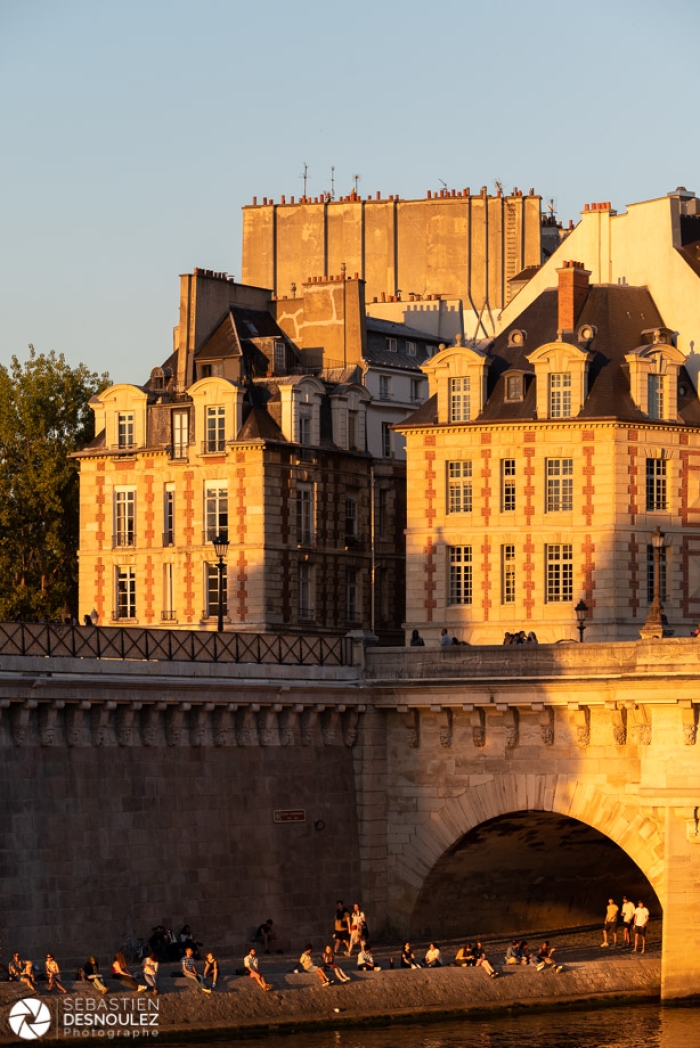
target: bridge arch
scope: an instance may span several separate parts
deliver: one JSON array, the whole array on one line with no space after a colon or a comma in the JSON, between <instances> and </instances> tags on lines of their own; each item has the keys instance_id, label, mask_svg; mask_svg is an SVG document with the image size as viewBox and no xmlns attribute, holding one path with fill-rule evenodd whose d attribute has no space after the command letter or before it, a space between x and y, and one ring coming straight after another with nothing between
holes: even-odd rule
<instances>
[{"instance_id":1,"label":"bridge arch","mask_svg":"<svg viewBox=\"0 0 700 1048\"><path fill-rule=\"evenodd\" d=\"M600 861L595 858L620 848L625 857L611 867L627 882L599 886L602 894L641 890L646 884L656 897L651 908L663 906L665 881L663 820L658 813L629 801L624 794L612 794L589 782L545 773L512 773L497 777L483 776L483 781L459 790L453 789L437 810L416 811L412 831L394 858L390 882L394 913L405 933L445 935L441 928L423 929L427 918L425 899L435 900L443 888L452 897L459 872L459 858L453 859L458 851L468 863L469 848L488 847L486 835L490 832L502 837L516 831L521 842L534 835L534 846L541 854L553 840L561 839L563 849L574 845L590 864ZM468 901L468 906L487 912L483 900L488 897L488 872L482 896ZM556 850L549 856L544 854L539 876L547 877L547 865L559 861ZM452 934L462 934L455 926L453 907ZM599 906L591 919L600 917ZM580 923L580 916L570 923Z\"/></svg>"}]
</instances>

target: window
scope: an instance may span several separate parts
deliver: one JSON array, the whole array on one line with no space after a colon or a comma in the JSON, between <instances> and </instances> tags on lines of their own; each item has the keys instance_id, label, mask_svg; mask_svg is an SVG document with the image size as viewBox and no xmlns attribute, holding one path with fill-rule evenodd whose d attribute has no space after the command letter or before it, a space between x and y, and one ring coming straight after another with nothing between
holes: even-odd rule
<instances>
[{"instance_id":1,"label":"window","mask_svg":"<svg viewBox=\"0 0 700 1048\"><path fill-rule=\"evenodd\" d=\"M447 509L448 513L463 513L472 511L472 461L447 461L447 480L448 490Z\"/></svg>"},{"instance_id":2,"label":"window","mask_svg":"<svg viewBox=\"0 0 700 1048\"><path fill-rule=\"evenodd\" d=\"M357 499L353 497L349 497L345 499L345 525L344 529L346 538L357 538L357 527L358 523L357 516Z\"/></svg>"},{"instance_id":3,"label":"window","mask_svg":"<svg viewBox=\"0 0 700 1048\"><path fill-rule=\"evenodd\" d=\"M410 396L411 402L419 402L422 398L422 382L417 379L410 379Z\"/></svg>"},{"instance_id":4,"label":"window","mask_svg":"<svg viewBox=\"0 0 700 1048\"><path fill-rule=\"evenodd\" d=\"M206 408L206 427L205 452L221 452L225 450L225 408L220 406Z\"/></svg>"},{"instance_id":5,"label":"window","mask_svg":"<svg viewBox=\"0 0 700 1048\"><path fill-rule=\"evenodd\" d=\"M135 500L136 494L135 489L116 489L114 493L114 531L113 544L114 548L135 546Z\"/></svg>"},{"instance_id":6,"label":"window","mask_svg":"<svg viewBox=\"0 0 700 1048\"><path fill-rule=\"evenodd\" d=\"M185 411L174 411L172 415L172 457L175 459L186 459L188 454L189 434L189 412Z\"/></svg>"},{"instance_id":7,"label":"window","mask_svg":"<svg viewBox=\"0 0 700 1048\"><path fill-rule=\"evenodd\" d=\"M407 355L412 356L417 356L417 345L415 341L406 341L406 351Z\"/></svg>"},{"instance_id":8,"label":"window","mask_svg":"<svg viewBox=\"0 0 700 1048\"><path fill-rule=\"evenodd\" d=\"M392 456L392 435L389 423L383 422L382 425L382 456L387 458Z\"/></svg>"},{"instance_id":9,"label":"window","mask_svg":"<svg viewBox=\"0 0 700 1048\"><path fill-rule=\"evenodd\" d=\"M205 563L205 570L205 618L218 618L219 612L219 569L218 564ZM228 614L227 601L227 565L223 565L223 572L221 584L221 600L222 614L225 618Z\"/></svg>"},{"instance_id":10,"label":"window","mask_svg":"<svg viewBox=\"0 0 700 1048\"><path fill-rule=\"evenodd\" d=\"M380 388L379 393L379 398L382 400L389 400L391 397L391 382L390 377L381 375L379 379Z\"/></svg>"},{"instance_id":11,"label":"window","mask_svg":"<svg viewBox=\"0 0 700 1048\"><path fill-rule=\"evenodd\" d=\"M174 484L169 483L165 485L163 501L163 546L169 546L174 545L175 517L175 488Z\"/></svg>"},{"instance_id":12,"label":"window","mask_svg":"<svg viewBox=\"0 0 700 1048\"><path fill-rule=\"evenodd\" d=\"M299 484L297 488L296 513L297 527L297 544L309 546L313 544L314 540L314 494L312 484Z\"/></svg>"},{"instance_id":13,"label":"window","mask_svg":"<svg viewBox=\"0 0 700 1048\"><path fill-rule=\"evenodd\" d=\"M392 337L387 337L387 351L393 353L397 352L398 347L398 343L396 338Z\"/></svg>"},{"instance_id":14,"label":"window","mask_svg":"<svg viewBox=\"0 0 700 1048\"><path fill-rule=\"evenodd\" d=\"M566 418L571 417L571 373L553 373L548 376L549 404L549 418Z\"/></svg>"},{"instance_id":15,"label":"window","mask_svg":"<svg viewBox=\"0 0 700 1048\"><path fill-rule=\"evenodd\" d=\"M518 374L514 375L508 375L506 378L506 401L521 401L523 398L522 376Z\"/></svg>"},{"instance_id":16,"label":"window","mask_svg":"<svg viewBox=\"0 0 700 1048\"><path fill-rule=\"evenodd\" d=\"M573 561L571 544L556 544L546 546L546 601L550 603L571 601L573 594Z\"/></svg>"},{"instance_id":17,"label":"window","mask_svg":"<svg viewBox=\"0 0 700 1048\"><path fill-rule=\"evenodd\" d=\"M205 520L204 543L210 543L218 536L224 539L228 539L228 487L223 483L209 484L205 487L205 497L204 516Z\"/></svg>"},{"instance_id":18,"label":"window","mask_svg":"<svg viewBox=\"0 0 700 1048\"><path fill-rule=\"evenodd\" d=\"M133 567L116 567L116 595L115 620L131 620L136 618L136 586L135 571Z\"/></svg>"},{"instance_id":19,"label":"window","mask_svg":"<svg viewBox=\"0 0 700 1048\"><path fill-rule=\"evenodd\" d=\"M299 563L298 594L298 614L300 620L313 620L312 583L311 566L305 562Z\"/></svg>"},{"instance_id":20,"label":"window","mask_svg":"<svg viewBox=\"0 0 700 1048\"><path fill-rule=\"evenodd\" d=\"M668 599L667 594L667 556L666 558L667 547L663 546L659 550L659 598L662 604L666 603ZM654 548L651 544L647 546L647 603L652 604L654 597Z\"/></svg>"},{"instance_id":21,"label":"window","mask_svg":"<svg viewBox=\"0 0 700 1048\"><path fill-rule=\"evenodd\" d=\"M546 498L546 512L552 512L571 511L573 502L573 459L547 459L546 464L546 481L547 485Z\"/></svg>"},{"instance_id":22,"label":"window","mask_svg":"<svg viewBox=\"0 0 700 1048\"><path fill-rule=\"evenodd\" d=\"M461 422L470 420L470 380L468 376L461 378L454 378L449 380L449 418L450 422Z\"/></svg>"},{"instance_id":23,"label":"window","mask_svg":"<svg viewBox=\"0 0 700 1048\"><path fill-rule=\"evenodd\" d=\"M348 424L348 446L351 450L359 448L358 433L358 412L354 410L348 410L347 418Z\"/></svg>"},{"instance_id":24,"label":"window","mask_svg":"<svg viewBox=\"0 0 700 1048\"><path fill-rule=\"evenodd\" d=\"M359 617L358 611L359 607L358 594L358 573L356 569L348 568L346 571L346 620L353 622L357 621Z\"/></svg>"},{"instance_id":25,"label":"window","mask_svg":"<svg viewBox=\"0 0 700 1048\"><path fill-rule=\"evenodd\" d=\"M646 463L646 511L658 511L667 509L667 487L666 460L662 458L647 458Z\"/></svg>"},{"instance_id":26,"label":"window","mask_svg":"<svg viewBox=\"0 0 700 1048\"><path fill-rule=\"evenodd\" d=\"M311 407L306 405L301 405L299 411L299 417L298 421L299 429L299 443L304 444L311 444L312 440L312 418Z\"/></svg>"},{"instance_id":27,"label":"window","mask_svg":"<svg viewBox=\"0 0 700 1048\"><path fill-rule=\"evenodd\" d=\"M163 609L161 613L161 621L174 621L175 617L174 602L174 565L166 562L163 566Z\"/></svg>"},{"instance_id":28,"label":"window","mask_svg":"<svg viewBox=\"0 0 700 1048\"><path fill-rule=\"evenodd\" d=\"M466 605L472 603L472 548L468 545L458 547L448 547L449 561L449 573L448 604L453 605Z\"/></svg>"},{"instance_id":29,"label":"window","mask_svg":"<svg viewBox=\"0 0 700 1048\"><path fill-rule=\"evenodd\" d=\"M134 446L134 416L133 412L120 412L118 415L118 448L130 448Z\"/></svg>"},{"instance_id":30,"label":"window","mask_svg":"<svg viewBox=\"0 0 700 1048\"><path fill-rule=\"evenodd\" d=\"M275 374L284 374L286 370L286 347L284 342L275 341L274 346L274 368Z\"/></svg>"},{"instance_id":31,"label":"window","mask_svg":"<svg viewBox=\"0 0 700 1048\"><path fill-rule=\"evenodd\" d=\"M510 604L515 603L515 545L502 545L501 550L501 604Z\"/></svg>"},{"instance_id":32,"label":"window","mask_svg":"<svg viewBox=\"0 0 700 1048\"><path fill-rule=\"evenodd\" d=\"M515 484L516 470L516 463L515 459L505 459L501 461L501 508L502 512L514 512L516 508L516 488Z\"/></svg>"},{"instance_id":33,"label":"window","mask_svg":"<svg viewBox=\"0 0 700 1048\"><path fill-rule=\"evenodd\" d=\"M648 374L648 414L651 419L665 419L665 376L660 374Z\"/></svg>"}]
</instances>

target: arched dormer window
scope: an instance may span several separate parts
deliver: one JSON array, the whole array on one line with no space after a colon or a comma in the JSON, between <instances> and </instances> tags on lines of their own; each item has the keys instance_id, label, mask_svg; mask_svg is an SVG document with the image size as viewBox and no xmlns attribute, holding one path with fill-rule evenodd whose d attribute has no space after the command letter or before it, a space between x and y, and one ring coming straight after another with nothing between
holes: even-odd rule
<instances>
[{"instance_id":1,"label":"arched dormer window","mask_svg":"<svg viewBox=\"0 0 700 1048\"><path fill-rule=\"evenodd\" d=\"M625 358L629 371L630 392L637 408L653 420L677 421L678 384L678 371L685 361L683 353L669 342L662 342L657 339L628 353ZM658 333L652 332L652 337Z\"/></svg>"},{"instance_id":2,"label":"arched dormer window","mask_svg":"<svg viewBox=\"0 0 700 1048\"><path fill-rule=\"evenodd\" d=\"M310 446L317 446L320 442L320 425L321 405L324 393L324 387L320 381L309 376L280 382L279 387L281 406L281 427L285 437L289 442Z\"/></svg>"},{"instance_id":3,"label":"arched dormer window","mask_svg":"<svg viewBox=\"0 0 700 1048\"><path fill-rule=\"evenodd\" d=\"M491 360L481 351L468 347L457 345L442 350L422 366L422 370L429 377L430 395L438 394L438 422L459 424L472 421L480 415L486 403L486 379Z\"/></svg>"},{"instance_id":4,"label":"arched dormer window","mask_svg":"<svg viewBox=\"0 0 700 1048\"><path fill-rule=\"evenodd\" d=\"M366 417L367 405L371 399L370 393L363 387L356 385L343 385L335 388L330 395L333 433L333 441L339 447L353 451L366 451Z\"/></svg>"},{"instance_id":5,"label":"arched dormer window","mask_svg":"<svg viewBox=\"0 0 700 1048\"><path fill-rule=\"evenodd\" d=\"M587 394L587 382L588 368L593 355L586 350L565 342L554 342L542 345L526 358L534 367L537 386L537 418L542 419L560 419L576 417L584 405Z\"/></svg>"}]
</instances>

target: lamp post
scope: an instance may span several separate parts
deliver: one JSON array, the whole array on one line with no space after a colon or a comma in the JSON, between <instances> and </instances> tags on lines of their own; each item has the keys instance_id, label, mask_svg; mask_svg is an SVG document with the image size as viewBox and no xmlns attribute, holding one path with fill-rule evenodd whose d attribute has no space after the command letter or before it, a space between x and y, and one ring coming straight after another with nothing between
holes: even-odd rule
<instances>
[{"instance_id":1,"label":"lamp post","mask_svg":"<svg viewBox=\"0 0 700 1048\"><path fill-rule=\"evenodd\" d=\"M574 608L577 619L577 627L579 634L579 643L583 642L584 637L583 636L586 629L586 617L588 610L588 608L582 598Z\"/></svg>"},{"instance_id":2,"label":"lamp post","mask_svg":"<svg viewBox=\"0 0 700 1048\"><path fill-rule=\"evenodd\" d=\"M223 584L225 561L229 545L228 540L224 538L219 534L212 540L216 555L218 558L218 619L217 628L218 632L223 632Z\"/></svg>"},{"instance_id":3,"label":"lamp post","mask_svg":"<svg viewBox=\"0 0 700 1048\"><path fill-rule=\"evenodd\" d=\"M661 580L660 576L661 560L661 552L665 545L665 536L658 525L651 537L651 542L653 554L653 597L645 623L640 632L641 637L645 639L672 637L674 630L668 628L668 622L661 601Z\"/></svg>"}]
</instances>

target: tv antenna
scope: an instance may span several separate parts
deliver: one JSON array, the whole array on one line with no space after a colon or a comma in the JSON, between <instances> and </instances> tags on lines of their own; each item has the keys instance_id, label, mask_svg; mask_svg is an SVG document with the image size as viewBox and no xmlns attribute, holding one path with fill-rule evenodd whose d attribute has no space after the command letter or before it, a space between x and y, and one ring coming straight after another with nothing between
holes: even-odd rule
<instances>
[{"instance_id":1,"label":"tv antenna","mask_svg":"<svg viewBox=\"0 0 700 1048\"><path fill-rule=\"evenodd\" d=\"M358 189L358 184L361 178L361 176L358 172L358 174L353 174L352 177L354 184L354 190L357 195Z\"/></svg>"},{"instance_id":2,"label":"tv antenna","mask_svg":"<svg viewBox=\"0 0 700 1048\"><path fill-rule=\"evenodd\" d=\"M331 200L335 200L334 185L334 175L335 167L331 165Z\"/></svg>"},{"instance_id":3,"label":"tv antenna","mask_svg":"<svg viewBox=\"0 0 700 1048\"><path fill-rule=\"evenodd\" d=\"M447 189L448 187L446 182L440 178L439 177L438 181L442 184L443 188Z\"/></svg>"},{"instance_id":4,"label":"tv antenna","mask_svg":"<svg viewBox=\"0 0 700 1048\"><path fill-rule=\"evenodd\" d=\"M550 199L547 205L547 209L553 218L555 214L555 203L554 198L550 198Z\"/></svg>"},{"instance_id":5,"label":"tv antenna","mask_svg":"<svg viewBox=\"0 0 700 1048\"><path fill-rule=\"evenodd\" d=\"M303 173L299 176L303 181L303 196L306 197L307 193L308 169L308 165L305 161L303 164Z\"/></svg>"}]
</instances>

